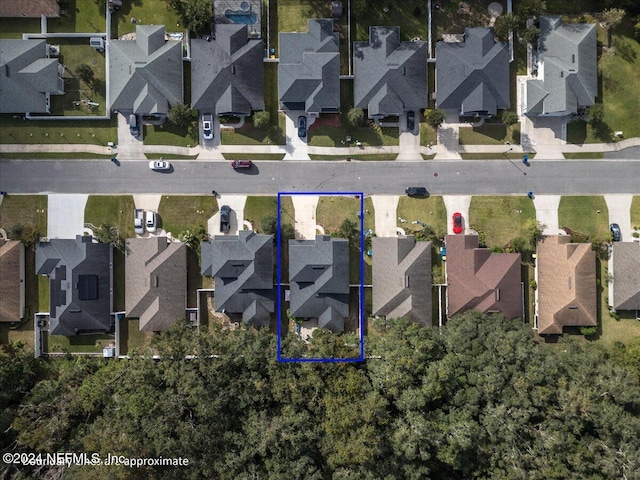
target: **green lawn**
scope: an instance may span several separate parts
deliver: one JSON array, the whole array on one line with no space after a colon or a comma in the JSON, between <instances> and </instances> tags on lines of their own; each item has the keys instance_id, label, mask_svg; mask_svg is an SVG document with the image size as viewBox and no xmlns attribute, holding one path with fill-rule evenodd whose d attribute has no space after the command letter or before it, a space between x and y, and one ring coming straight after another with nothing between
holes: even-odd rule
<instances>
[{"instance_id":1,"label":"green lawn","mask_svg":"<svg viewBox=\"0 0 640 480\"><path fill-rule=\"evenodd\" d=\"M133 213L135 206L132 196L126 196L90 195L85 208L85 222L90 223L98 227L102 224L112 224L119 228L121 238L130 238L134 237Z\"/></svg>"},{"instance_id":2,"label":"green lawn","mask_svg":"<svg viewBox=\"0 0 640 480\"><path fill-rule=\"evenodd\" d=\"M46 195L9 195L5 196L0 206L0 228L4 228L10 235L10 230L13 225L21 224L25 226L32 225L37 227L41 235L45 237L47 230L47 212L48 200Z\"/></svg>"},{"instance_id":3,"label":"green lawn","mask_svg":"<svg viewBox=\"0 0 640 480\"><path fill-rule=\"evenodd\" d=\"M148 159L152 159L157 160L155 159L174 160L194 160L198 158L198 155L192 155L194 156L187 155L165 154L154 154L148 153L144 155Z\"/></svg>"},{"instance_id":4,"label":"green lawn","mask_svg":"<svg viewBox=\"0 0 640 480\"><path fill-rule=\"evenodd\" d=\"M75 152L59 153L43 153L36 152L32 153L0 153L0 159L77 159L110 159L113 155L101 155Z\"/></svg>"},{"instance_id":5,"label":"green lawn","mask_svg":"<svg viewBox=\"0 0 640 480\"><path fill-rule=\"evenodd\" d=\"M330 18L330 8L328 2L313 0L277 0L277 6L278 32L304 32L308 31L308 20L314 18ZM271 36L275 35L274 31Z\"/></svg>"},{"instance_id":6,"label":"green lawn","mask_svg":"<svg viewBox=\"0 0 640 480\"><path fill-rule=\"evenodd\" d=\"M105 2L98 2L94 0L68 0L60 7L67 13L59 18L49 19L47 28L49 32L66 33L76 32L77 33L89 33L100 32L104 33L106 31ZM123 10L128 2L123 2ZM87 43L89 39L84 39Z\"/></svg>"},{"instance_id":7,"label":"green lawn","mask_svg":"<svg viewBox=\"0 0 640 480\"><path fill-rule=\"evenodd\" d=\"M259 160L268 161L275 161L282 160L285 154L255 154L233 153L224 153L223 157L228 160L244 160L261 161Z\"/></svg>"},{"instance_id":8,"label":"green lawn","mask_svg":"<svg viewBox=\"0 0 640 480\"><path fill-rule=\"evenodd\" d=\"M120 320L120 353L123 355L129 355L135 352L140 354L145 352L150 346L154 334L151 332L143 332L139 330L139 319L129 319L125 318Z\"/></svg>"},{"instance_id":9,"label":"green lawn","mask_svg":"<svg viewBox=\"0 0 640 480\"><path fill-rule=\"evenodd\" d=\"M164 25L167 33L183 32L184 28L180 23L180 19L174 11L167 8L167 4L164 0L124 1L121 8L112 15L112 30L111 34L118 37L135 31L136 24L155 25ZM131 22L132 17L136 19L136 23Z\"/></svg>"},{"instance_id":10,"label":"green lawn","mask_svg":"<svg viewBox=\"0 0 640 480\"><path fill-rule=\"evenodd\" d=\"M435 232L437 237L444 237L447 231L447 216L444 202L441 196L431 196L427 198L413 198L405 196L400 196L397 209L397 226L403 228L407 234L411 234L420 231L424 228L417 224L412 224L413 221L418 220L431 226ZM407 219L406 223L400 222L399 218Z\"/></svg>"},{"instance_id":11,"label":"green lawn","mask_svg":"<svg viewBox=\"0 0 640 480\"><path fill-rule=\"evenodd\" d=\"M308 145L313 146L344 147L345 145L341 143L347 135L351 136L353 142L359 140L365 146L396 146L399 144L398 135L398 129L386 127L379 129L367 126L363 127L341 127L321 126L310 128L308 136Z\"/></svg>"},{"instance_id":12,"label":"green lawn","mask_svg":"<svg viewBox=\"0 0 640 480\"><path fill-rule=\"evenodd\" d=\"M397 154L375 154L355 155L348 157L346 157L343 155L338 156L334 155L323 155L309 154L310 160L322 160L341 161L345 161L349 158L354 160L369 161L391 161L396 160Z\"/></svg>"},{"instance_id":13,"label":"green lawn","mask_svg":"<svg viewBox=\"0 0 640 480\"><path fill-rule=\"evenodd\" d=\"M216 198L212 196L162 196L158 212L160 219L160 225L165 231L171 232L175 238L182 232L197 225L204 225L206 229L208 219L218 211L218 206Z\"/></svg>"},{"instance_id":14,"label":"green lawn","mask_svg":"<svg viewBox=\"0 0 640 480\"><path fill-rule=\"evenodd\" d=\"M48 332L43 332L43 342L46 346L46 353L60 353L64 352L75 353L102 353L102 349L107 346L115 343L115 339L114 335L105 334L87 335L80 335L72 337L68 337L60 335L49 335Z\"/></svg>"},{"instance_id":15,"label":"green lawn","mask_svg":"<svg viewBox=\"0 0 640 480\"><path fill-rule=\"evenodd\" d=\"M355 41L364 41L369 40L369 26L376 25L400 26L400 36L403 41L418 37L426 41L428 38L428 20L427 16L428 12L426 2L418 0L404 0L401 2L371 2L365 12L359 16L353 15L352 21L355 28ZM384 12L383 7L389 7L388 12Z\"/></svg>"},{"instance_id":16,"label":"green lawn","mask_svg":"<svg viewBox=\"0 0 640 480\"><path fill-rule=\"evenodd\" d=\"M502 159L519 160L521 161L524 155L520 153L507 153L503 152L501 153L461 153L461 158L467 160L485 160ZM536 154L534 153L527 153L530 159L534 159Z\"/></svg>"},{"instance_id":17,"label":"green lawn","mask_svg":"<svg viewBox=\"0 0 640 480\"><path fill-rule=\"evenodd\" d=\"M584 234L590 238L594 237L607 238L609 233L608 210L603 196L562 196L558 211L559 228L570 228L572 231Z\"/></svg>"},{"instance_id":18,"label":"green lawn","mask_svg":"<svg viewBox=\"0 0 640 480\"><path fill-rule=\"evenodd\" d=\"M0 38L6 39L4 38L22 39L22 33L40 33L41 29L40 18L0 18Z\"/></svg>"},{"instance_id":19,"label":"green lawn","mask_svg":"<svg viewBox=\"0 0 640 480\"><path fill-rule=\"evenodd\" d=\"M462 145L503 145L509 142L519 145L520 139L520 130L519 123L508 128L502 124L486 123L478 127L460 127L459 143Z\"/></svg>"},{"instance_id":20,"label":"green lawn","mask_svg":"<svg viewBox=\"0 0 640 480\"><path fill-rule=\"evenodd\" d=\"M279 113L274 117L273 113L271 117L277 121L277 125L273 125L268 128L256 128L251 118L247 118L244 125L240 128L232 130L225 130L220 132L222 145L281 145L285 144L285 130L286 130L284 113Z\"/></svg>"},{"instance_id":21,"label":"green lawn","mask_svg":"<svg viewBox=\"0 0 640 480\"><path fill-rule=\"evenodd\" d=\"M188 127L180 127L168 121L161 125L144 125L144 143L148 145L172 145L184 147L195 146L199 145L198 121L194 119Z\"/></svg>"},{"instance_id":22,"label":"green lawn","mask_svg":"<svg viewBox=\"0 0 640 480\"><path fill-rule=\"evenodd\" d=\"M277 196L248 196L245 206L244 213L244 219L252 223L254 230L261 232L261 221L264 217L269 216L277 217ZM281 215L281 220L282 224L288 224L293 225L295 216L293 203L291 197L287 196L281 196L281 209L285 211Z\"/></svg>"},{"instance_id":23,"label":"green lawn","mask_svg":"<svg viewBox=\"0 0 640 480\"><path fill-rule=\"evenodd\" d=\"M473 196L471 202L469 210L469 218L465 220L466 226L483 233L487 247L507 247L513 239L526 236L524 232L525 222L536 219L534 203L528 198L519 196Z\"/></svg>"},{"instance_id":24,"label":"green lawn","mask_svg":"<svg viewBox=\"0 0 640 480\"><path fill-rule=\"evenodd\" d=\"M577 159L581 160L590 159L604 159L604 152L585 152L583 153L563 153L565 159Z\"/></svg>"},{"instance_id":25,"label":"green lawn","mask_svg":"<svg viewBox=\"0 0 640 480\"><path fill-rule=\"evenodd\" d=\"M360 200L352 197L342 196L320 196L316 212L316 218L317 224L322 226L327 234L334 233L338 231L342 223L346 219L350 219L358 222L358 215L360 208Z\"/></svg>"},{"instance_id":26,"label":"green lawn","mask_svg":"<svg viewBox=\"0 0 640 480\"><path fill-rule=\"evenodd\" d=\"M475 27L488 26L490 19L487 8L488 2L480 0L469 0L463 3L468 6L468 11L460 10L462 2L452 1L446 1L440 2L441 8L437 11L434 7L433 14L433 22L432 26L434 37L434 41L441 40L444 33L451 33L463 34L465 27ZM498 2L503 4L504 10L506 12L506 4L503 2Z\"/></svg>"},{"instance_id":27,"label":"green lawn","mask_svg":"<svg viewBox=\"0 0 640 480\"><path fill-rule=\"evenodd\" d=\"M633 197L631 208L631 214L630 212L631 224L633 226L638 226L640 229L640 196L637 195Z\"/></svg>"},{"instance_id":28,"label":"green lawn","mask_svg":"<svg viewBox=\"0 0 640 480\"><path fill-rule=\"evenodd\" d=\"M25 120L15 119L10 115L0 115L0 142L4 144L84 144L105 145L111 141L117 144L117 121L115 116L108 120L75 121L59 120Z\"/></svg>"},{"instance_id":29,"label":"green lawn","mask_svg":"<svg viewBox=\"0 0 640 480\"><path fill-rule=\"evenodd\" d=\"M437 143L437 133L435 129L422 120L419 124L420 132L420 146L435 146ZM422 113L420 118L423 118Z\"/></svg>"},{"instance_id":30,"label":"green lawn","mask_svg":"<svg viewBox=\"0 0 640 480\"><path fill-rule=\"evenodd\" d=\"M49 278L45 276L39 275L35 275L35 250L33 256L34 263L33 274L37 279L37 286L35 291L37 292L37 306L38 304L37 312L49 312L50 308L50 297Z\"/></svg>"},{"instance_id":31,"label":"green lawn","mask_svg":"<svg viewBox=\"0 0 640 480\"><path fill-rule=\"evenodd\" d=\"M113 255L113 311L125 311L126 291L126 273L125 256L124 252L113 248Z\"/></svg>"}]
</instances>

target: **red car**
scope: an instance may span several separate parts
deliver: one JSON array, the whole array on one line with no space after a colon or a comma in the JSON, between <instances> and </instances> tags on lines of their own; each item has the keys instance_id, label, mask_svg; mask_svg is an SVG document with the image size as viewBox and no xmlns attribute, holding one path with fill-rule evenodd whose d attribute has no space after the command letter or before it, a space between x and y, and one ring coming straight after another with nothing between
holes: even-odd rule
<instances>
[{"instance_id":1,"label":"red car","mask_svg":"<svg viewBox=\"0 0 640 480\"><path fill-rule=\"evenodd\" d=\"M456 234L461 234L463 231L463 219L461 213L457 212L455 213L454 213L452 217L453 227L453 232Z\"/></svg>"},{"instance_id":2,"label":"red car","mask_svg":"<svg viewBox=\"0 0 640 480\"><path fill-rule=\"evenodd\" d=\"M240 169L248 169L252 168L252 164L253 165L251 161L242 161L236 160L231 163L233 169L237 170Z\"/></svg>"}]
</instances>

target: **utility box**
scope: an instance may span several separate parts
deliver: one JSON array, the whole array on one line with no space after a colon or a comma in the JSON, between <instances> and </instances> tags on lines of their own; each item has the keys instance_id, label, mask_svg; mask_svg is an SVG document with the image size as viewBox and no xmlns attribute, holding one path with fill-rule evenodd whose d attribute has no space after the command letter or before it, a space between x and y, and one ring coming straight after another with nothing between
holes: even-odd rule
<instances>
[{"instance_id":1,"label":"utility box","mask_svg":"<svg viewBox=\"0 0 640 480\"><path fill-rule=\"evenodd\" d=\"M100 37L90 37L90 41L89 42L91 47L95 49L100 52L104 52L105 47L105 43L104 38Z\"/></svg>"}]
</instances>

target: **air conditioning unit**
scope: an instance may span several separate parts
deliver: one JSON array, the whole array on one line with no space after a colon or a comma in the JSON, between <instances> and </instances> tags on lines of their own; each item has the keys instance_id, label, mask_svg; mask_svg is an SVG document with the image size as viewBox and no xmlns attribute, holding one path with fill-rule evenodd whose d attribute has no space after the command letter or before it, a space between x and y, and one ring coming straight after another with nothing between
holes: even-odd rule
<instances>
[{"instance_id":1,"label":"air conditioning unit","mask_svg":"<svg viewBox=\"0 0 640 480\"><path fill-rule=\"evenodd\" d=\"M49 56L50 58L54 58L59 57L60 53L60 45L48 45L49 51Z\"/></svg>"}]
</instances>

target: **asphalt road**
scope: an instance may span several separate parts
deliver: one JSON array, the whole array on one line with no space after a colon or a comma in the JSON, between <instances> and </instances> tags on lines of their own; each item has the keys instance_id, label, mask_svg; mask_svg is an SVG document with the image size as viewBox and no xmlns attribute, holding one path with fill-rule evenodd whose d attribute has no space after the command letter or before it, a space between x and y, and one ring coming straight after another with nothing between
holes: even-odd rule
<instances>
[{"instance_id":1,"label":"asphalt road","mask_svg":"<svg viewBox=\"0 0 640 480\"><path fill-rule=\"evenodd\" d=\"M210 194L212 189L222 193L269 194L285 191L315 191L324 192L361 191L367 194L403 194L406 186L425 186L432 195L453 194L524 194L530 190L538 194L571 194L640 193L640 160L579 160L557 161L531 160L529 165L503 159L498 160L399 162L368 161L364 162L312 161L301 162L279 161L260 161L250 172L242 173L231 168L228 162L217 162L174 160L172 172L164 173L149 171L148 161L123 161L120 167L108 160L0 160L0 190L10 193L68 193L121 194L144 193L180 194Z\"/></svg>"}]
</instances>

